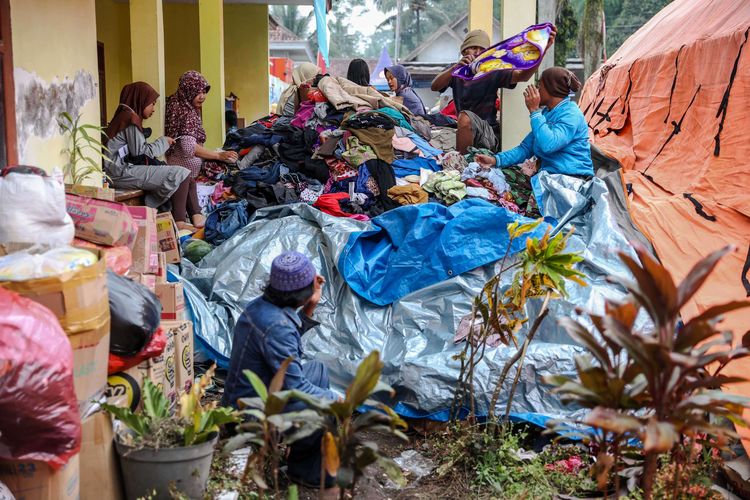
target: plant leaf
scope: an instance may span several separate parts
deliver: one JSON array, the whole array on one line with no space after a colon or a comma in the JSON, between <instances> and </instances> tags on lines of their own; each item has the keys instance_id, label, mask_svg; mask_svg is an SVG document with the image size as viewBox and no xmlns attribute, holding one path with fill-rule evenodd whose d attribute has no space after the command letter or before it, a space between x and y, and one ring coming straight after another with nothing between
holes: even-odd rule
<instances>
[{"instance_id":1,"label":"plant leaf","mask_svg":"<svg viewBox=\"0 0 750 500\"><path fill-rule=\"evenodd\" d=\"M275 393L281 390L283 386L283 384L288 367L294 359L291 355L283 361L280 366L270 383L268 388L268 392Z\"/></svg>"},{"instance_id":2,"label":"plant leaf","mask_svg":"<svg viewBox=\"0 0 750 500\"><path fill-rule=\"evenodd\" d=\"M678 440L679 435L673 424L666 422L661 422L651 418L646 425L643 437L643 445L645 453L663 453L669 451Z\"/></svg>"},{"instance_id":3,"label":"plant leaf","mask_svg":"<svg viewBox=\"0 0 750 500\"><path fill-rule=\"evenodd\" d=\"M265 403L268 398L268 392L265 385L261 379L255 373L250 370L243 370L243 373L246 377L261 400Z\"/></svg>"},{"instance_id":4,"label":"plant leaf","mask_svg":"<svg viewBox=\"0 0 750 500\"><path fill-rule=\"evenodd\" d=\"M143 386L143 414L148 418L155 422L168 418L170 416L169 403L165 396L159 387L154 384L150 379L145 379Z\"/></svg>"},{"instance_id":5,"label":"plant leaf","mask_svg":"<svg viewBox=\"0 0 750 500\"><path fill-rule=\"evenodd\" d=\"M323 437L322 444L323 459L325 468L329 475L336 477L340 466L340 460L335 438L330 432L326 432Z\"/></svg>"},{"instance_id":6,"label":"plant leaf","mask_svg":"<svg viewBox=\"0 0 750 500\"><path fill-rule=\"evenodd\" d=\"M359 365L354 379L347 388L346 395L346 401L354 408L360 406L369 396L376 387L380 377L381 371L384 365L380 358L378 351L372 351Z\"/></svg>"},{"instance_id":7,"label":"plant leaf","mask_svg":"<svg viewBox=\"0 0 750 500\"><path fill-rule=\"evenodd\" d=\"M677 306L681 307L688 302L702 285L718 263L719 260L728 253L735 250L734 246L728 245L710 254L695 264L678 288Z\"/></svg>"}]
</instances>

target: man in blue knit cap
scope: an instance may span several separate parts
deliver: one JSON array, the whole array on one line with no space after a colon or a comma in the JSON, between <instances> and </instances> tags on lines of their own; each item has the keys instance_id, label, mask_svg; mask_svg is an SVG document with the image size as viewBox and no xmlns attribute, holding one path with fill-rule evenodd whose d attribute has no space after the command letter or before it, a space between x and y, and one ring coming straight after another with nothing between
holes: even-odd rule
<instances>
[{"instance_id":1,"label":"man in blue knit cap","mask_svg":"<svg viewBox=\"0 0 750 500\"><path fill-rule=\"evenodd\" d=\"M234 327L232 352L223 400L224 404L236 407L239 398L256 397L257 393L242 372L247 369L253 371L267 386L285 359L291 356L295 360L289 365L284 382L283 390L297 390L321 398L335 400L339 397L330 390L327 370L323 364L313 360L302 363L301 335L319 324L312 317L321 297L322 285L325 281L323 277L318 275L314 266L306 256L298 252L286 252L273 259L269 281L262 296L250 302Z\"/></svg>"},{"instance_id":2,"label":"man in blue knit cap","mask_svg":"<svg viewBox=\"0 0 750 500\"><path fill-rule=\"evenodd\" d=\"M302 363L301 335L319 324L312 317L321 297L322 286L325 282L308 258L299 252L284 252L273 260L269 281L262 296L250 302L239 319L233 333L233 345L222 405L236 407L239 398L250 398L258 396L242 370L251 370L268 386L283 362L289 357L294 357L287 370L283 390L297 390L323 399L336 400L340 397L330 389L327 369L321 362L313 360ZM288 474L293 481L314 486L320 485L320 441L323 433L319 432L291 445L287 459ZM286 411L301 410L305 405L298 401L287 404ZM325 482L328 487L332 484L332 478L328 475Z\"/></svg>"}]
</instances>

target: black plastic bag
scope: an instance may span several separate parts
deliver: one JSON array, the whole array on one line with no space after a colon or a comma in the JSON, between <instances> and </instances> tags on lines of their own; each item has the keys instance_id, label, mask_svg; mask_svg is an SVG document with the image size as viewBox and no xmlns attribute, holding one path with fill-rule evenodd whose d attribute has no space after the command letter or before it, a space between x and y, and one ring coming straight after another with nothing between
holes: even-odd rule
<instances>
[{"instance_id":1,"label":"black plastic bag","mask_svg":"<svg viewBox=\"0 0 750 500\"><path fill-rule=\"evenodd\" d=\"M142 350L150 340L153 333L159 326L160 322L162 307L158 297L147 288L139 283L107 270L107 283L109 295L111 329L110 344L110 352L122 356L133 356Z\"/></svg>"}]
</instances>

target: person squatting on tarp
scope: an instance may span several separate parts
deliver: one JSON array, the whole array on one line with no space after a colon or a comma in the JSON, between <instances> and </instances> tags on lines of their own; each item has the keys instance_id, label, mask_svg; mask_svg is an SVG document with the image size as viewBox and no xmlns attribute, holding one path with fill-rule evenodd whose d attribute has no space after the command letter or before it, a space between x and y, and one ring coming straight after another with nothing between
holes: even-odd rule
<instances>
[{"instance_id":1,"label":"person squatting on tarp","mask_svg":"<svg viewBox=\"0 0 750 500\"><path fill-rule=\"evenodd\" d=\"M166 153L166 158L169 163L182 166L190 170L192 181L186 199L185 208L175 214L175 220L179 228L193 229L187 219L188 214L195 228L202 228L205 223L198 200L195 180L200 173L204 160L234 163L238 158L237 153L232 151L211 151L205 148L206 132L202 125L201 111L202 105L210 88L205 78L197 71L188 71L180 77L177 91L167 98L165 116L165 132L176 140Z\"/></svg>"},{"instance_id":2,"label":"person squatting on tarp","mask_svg":"<svg viewBox=\"0 0 750 500\"><path fill-rule=\"evenodd\" d=\"M283 362L290 357L294 358L287 370L282 390L296 390L316 397L333 401L341 398L330 387L327 368L321 362L313 360L302 363L301 335L319 324L312 317L321 297L322 289L325 279L318 274L314 266L306 256L298 252L285 252L275 258L272 263L269 281L262 295L249 303L234 328L231 357L222 404L237 408L239 399L258 396L242 370L251 370L268 386ZM320 483L320 440L323 433L317 433L312 436L292 444L287 462L289 476L301 483L316 485ZM287 405L284 411L298 411L304 408L304 403L297 401Z\"/></svg>"},{"instance_id":3,"label":"person squatting on tarp","mask_svg":"<svg viewBox=\"0 0 750 500\"><path fill-rule=\"evenodd\" d=\"M395 65L385 68L385 74L389 87L397 96L403 98L403 105L415 115L425 115L426 111L423 102L413 89L413 83L411 75L405 67L401 65Z\"/></svg>"},{"instance_id":4,"label":"person squatting on tarp","mask_svg":"<svg viewBox=\"0 0 750 500\"><path fill-rule=\"evenodd\" d=\"M500 88L514 89L517 83L530 81L539 65L524 71L507 69L494 71L481 79L471 81L452 76L452 73L456 68L470 64L491 45L490 37L484 30L473 30L468 33L460 46L462 59L435 77L431 85L432 90L441 93L452 87L454 103L458 112L456 143L456 148L461 154L465 154L470 146L494 150L498 149L500 142L500 132L497 120L497 93ZM554 43L556 32L553 27L547 48Z\"/></svg>"},{"instance_id":5,"label":"person squatting on tarp","mask_svg":"<svg viewBox=\"0 0 750 500\"><path fill-rule=\"evenodd\" d=\"M186 198L191 180L190 171L182 166L167 165L157 159L164 154L174 142L174 138L163 136L148 144L147 137L152 131L143 127L143 121L152 117L159 94L155 89L145 82L135 82L124 86L121 92L119 104L105 132L107 139L108 161L104 161L104 171L111 180L114 188L121 189L139 189L144 191L146 205L153 208L158 208L170 201L172 212L176 220L184 220Z\"/></svg>"},{"instance_id":6,"label":"person squatting on tarp","mask_svg":"<svg viewBox=\"0 0 750 500\"><path fill-rule=\"evenodd\" d=\"M538 169L554 174L562 174L590 179L594 175L588 135L588 127L584 116L577 104L570 99L570 95L581 89L581 83L574 74L565 68L554 67L546 70L541 75L538 88L531 84L524 92L525 102L530 114L531 131L517 147L492 156L480 154L474 158L483 168L500 167L507 167L519 164L535 156L538 161Z\"/></svg>"}]
</instances>

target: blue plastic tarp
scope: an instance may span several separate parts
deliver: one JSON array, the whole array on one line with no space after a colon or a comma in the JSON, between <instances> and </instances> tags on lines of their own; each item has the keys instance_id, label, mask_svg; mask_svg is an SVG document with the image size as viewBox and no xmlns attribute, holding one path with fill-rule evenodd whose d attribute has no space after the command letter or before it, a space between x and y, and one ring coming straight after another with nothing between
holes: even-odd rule
<instances>
[{"instance_id":1,"label":"blue plastic tarp","mask_svg":"<svg viewBox=\"0 0 750 500\"><path fill-rule=\"evenodd\" d=\"M447 207L436 203L407 206L382 214L372 220L373 229L351 235L339 259L338 268L348 285L361 297L377 305L388 305L413 292L498 260L505 254L509 241L507 224L517 221L524 223L534 221L480 199L469 199ZM511 247L511 255L525 248L526 237L514 241ZM542 237L547 226L542 224L526 236Z\"/></svg>"}]
</instances>

